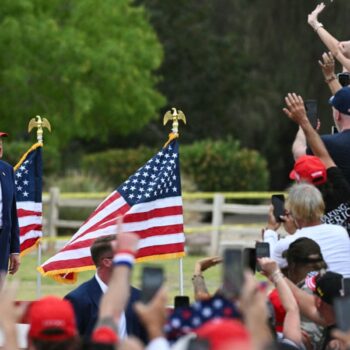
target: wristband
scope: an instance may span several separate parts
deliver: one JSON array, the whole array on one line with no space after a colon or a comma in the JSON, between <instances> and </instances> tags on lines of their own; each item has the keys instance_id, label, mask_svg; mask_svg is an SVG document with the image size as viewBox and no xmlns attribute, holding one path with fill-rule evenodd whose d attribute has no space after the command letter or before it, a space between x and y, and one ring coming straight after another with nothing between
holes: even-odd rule
<instances>
[{"instance_id":1,"label":"wristband","mask_svg":"<svg viewBox=\"0 0 350 350\"><path fill-rule=\"evenodd\" d=\"M328 78L325 79L325 82L328 83L332 82L332 81L337 79L337 78L334 74L332 77Z\"/></svg>"},{"instance_id":2,"label":"wristband","mask_svg":"<svg viewBox=\"0 0 350 350\"><path fill-rule=\"evenodd\" d=\"M132 268L135 260L135 255L132 251L124 250L120 250L114 256L113 261L113 265L116 266L120 266L122 265L127 266L130 268Z\"/></svg>"},{"instance_id":3,"label":"wristband","mask_svg":"<svg viewBox=\"0 0 350 350\"><path fill-rule=\"evenodd\" d=\"M324 27L322 23L317 23L314 28L313 28L316 33L318 33L316 32L320 29L318 28Z\"/></svg>"}]
</instances>

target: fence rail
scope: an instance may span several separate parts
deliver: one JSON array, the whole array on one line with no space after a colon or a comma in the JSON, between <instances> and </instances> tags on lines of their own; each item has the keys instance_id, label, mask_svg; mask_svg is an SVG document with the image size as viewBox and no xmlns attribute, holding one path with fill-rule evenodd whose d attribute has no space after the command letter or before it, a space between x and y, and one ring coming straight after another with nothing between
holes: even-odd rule
<instances>
[{"instance_id":1,"label":"fence rail","mask_svg":"<svg viewBox=\"0 0 350 350\"><path fill-rule=\"evenodd\" d=\"M230 214L253 215L266 215L268 211L268 205L264 204L256 204L258 205L247 204L227 203L227 199L269 199L273 193L271 192L233 192L229 193L183 193L184 207L184 212L212 213L212 219L211 225L207 227L206 232L210 231L211 235L210 248L210 254L218 254L221 233L224 226L224 214ZM44 193L43 202L47 208L44 219L45 233L47 231L48 241L56 240L58 229L61 228L78 229L84 221L77 220L64 220L60 218L60 208L91 208L92 210L97 207L100 203L109 193L61 193L57 187L52 187L48 193ZM198 200L211 200L211 203L202 202L198 202Z\"/></svg>"}]
</instances>

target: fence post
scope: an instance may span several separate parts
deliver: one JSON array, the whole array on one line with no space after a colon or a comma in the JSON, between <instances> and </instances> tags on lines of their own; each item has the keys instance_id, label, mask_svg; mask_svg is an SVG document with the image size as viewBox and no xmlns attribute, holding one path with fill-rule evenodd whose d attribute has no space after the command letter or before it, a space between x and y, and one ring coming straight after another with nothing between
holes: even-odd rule
<instances>
[{"instance_id":1,"label":"fence post","mask_svg":"<svg viewBox=\"0 0 350 350\"><path fill-rule=\"evenodd\" d=\"M59 199L60 191L58 187L51 187L49 191L49 202L48 223L48 232L49 238L48 247L47 245L48 250L51 250L55 248L55 239L57 236L57 222L59 218Z\"/></svg>"},{"instance_id":2,"label":"fence post","mask_svg":"<svg viewBox=\"0 0 350 350\"><path fill-rule=\"evenodd\" d=\"M218 254L219 243L220 237L220 227L223 223L223 216L222 207L225 201L225 197L221 194L219 193L215 193L213 201L212 222L213 229L211 233L211 239L210 254L213 256Z\"/></svg>"}]
</instances>

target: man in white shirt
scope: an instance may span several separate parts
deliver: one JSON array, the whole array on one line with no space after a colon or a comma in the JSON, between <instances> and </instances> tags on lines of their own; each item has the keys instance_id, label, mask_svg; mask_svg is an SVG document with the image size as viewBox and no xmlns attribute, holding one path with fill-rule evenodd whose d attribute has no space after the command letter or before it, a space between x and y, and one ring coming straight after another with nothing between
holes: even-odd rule
<instances>
[{"instance_id":1,"label":"man in white shirt","mask_svg":"<svg viewBox=\"0 0 350 350\"><path fill-rule=\"evenodd\" d=\"M73 306L80 335L86 339L90 338L92 332L95 326L98 316L99 306L102 295L106 292L113 269L113 249L110 243L116 239L114 235L97 238L91 246L91 254L92 260L97 269L94 277L88 281L82 284L64 297L69 300ZM128 335L134 335L146 342L146 332L139 322L138 318L133 309L133 303L138 300L140 293L138 289L131 287L130 292L130 298L126 309L119 320L118 327L118 333L120 338L124 338Z\"/></svg>"}]
</instances>

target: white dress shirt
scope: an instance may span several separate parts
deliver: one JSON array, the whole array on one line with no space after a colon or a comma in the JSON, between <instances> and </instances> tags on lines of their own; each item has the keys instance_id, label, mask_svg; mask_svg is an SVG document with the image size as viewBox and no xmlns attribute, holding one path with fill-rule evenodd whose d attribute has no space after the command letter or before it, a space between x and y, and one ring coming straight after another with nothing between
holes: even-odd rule
<instances>
[{"instance_id":1,"label":"white dress shirt","mask_svg":"<svg viewBox=\"0 0 350 350\"><path fill-rule=\"evenodd\" d=\"M120 318L118 324L118 335L119 339L123 339L127 337L126 320L125 312L123 312L122 314L121 312ZM103 294L107 291L108 287L99 277L97 273L96 272L95 277L96 279L103 293Z\"/></svg>"}]
</instances>

